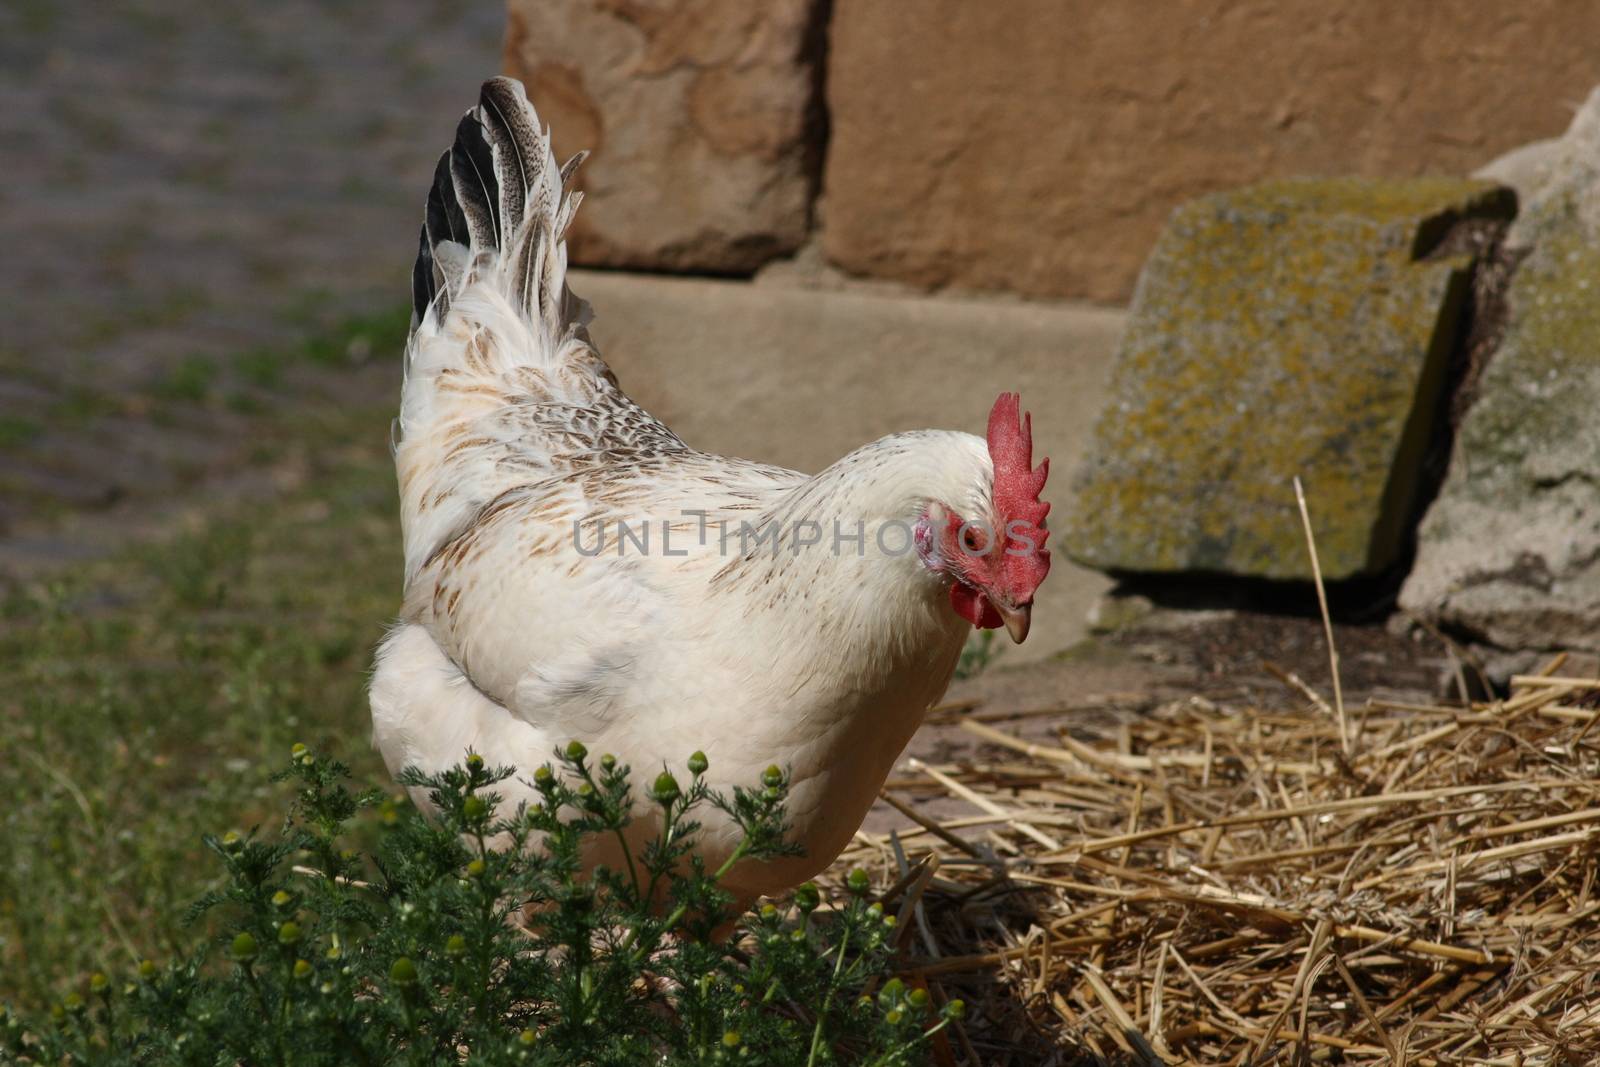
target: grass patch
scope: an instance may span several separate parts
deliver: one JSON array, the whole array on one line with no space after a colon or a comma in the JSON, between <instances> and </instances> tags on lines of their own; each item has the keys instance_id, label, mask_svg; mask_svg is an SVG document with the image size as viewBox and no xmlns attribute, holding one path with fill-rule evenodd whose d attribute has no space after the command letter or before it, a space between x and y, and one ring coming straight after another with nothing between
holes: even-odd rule
<instances>
[{"instance_id":1,"label":"grass patch","mask_svg":"<svg viewBox=\"0 0 1600 1067\"><path fill-rule=\"evenodd\" d=\"M13 449L27 444L44 431L42 425L35 420L22 416L0 415L0 449Z\"/></svg>"},{"instance_id":2,"label":"grass patch","mask_svg":"<svg viewBox=\"0 0 1600 1067\"><path fill-rule=\"evenodd\" d=\"M364 670L370 650L397 605L399 566L392 477L382 432L387 413L301 409L273 421L272 435L303 451L310 471L304 490L209 521L176 539L77 569L46 586L9 589L0 618L0 790L8 799L0 828L0 922L0 998L36 1003L62 993L62 976L127 967L142 956L168 954L194 937L180 928L185 907L216 875L201 861L201 834L251 826L282 805L286 786L272 784L264 770L295 740L307 740L345 758L363 779L380 780L381 766L369 749Z\"/></svg>"},{"instance_id":3,"label":"grass patch","mask_svg":"<svg viewBox=\"0 0 1600 1067\"><path fill-rule=\"evenodd\" d=\"M280 350L269 347L261 347L244 351L235 356L233 363L238 374L247 383L261 389L276 389L281 385L287 360Z\"/></svg>"},{"instance_id":4,"label":"grass patch","mask_svg":"<svg viewBox=\"0 0 1600 1067\"><path fill-rule=\"evenodd\" d=\"M154 295L130 294L130 301L117 309L115 314L103 314L91 317L72 341L73 347L89 347L108 343L134 330L175 328L211 305L211 297L204 291L191 285L164 290Z\"/></svg>"},{"instance_id":5,"label":"grass patch","mask_svg":"<svg viewBox=\"0 0 1600 1067\"><path fill-rule=\"evenodd\" d=\"M59 398L52 403L50 410L52 419L76 427L81 427L117 412L120 406L116 398L110 394L82 384L67 384Z\"/></svg>"},{"instance_id":6,"label":"grass patch","mask_svg":"<svg viewBox=\"0 0 1600 1067\"><path fill-rule=\"evenodd\" d=\"M154 391L157 395L166 399L190 402L199 402L205 400L217 373L216 363L204 356L192 355L186 357L159 382Z\"/></svg>"},{"instance_id":7,"label":"grass patch","mask_svg":"<svg viewBox=\"0 0 1600 1067\"><path fill-rule=\"evenodd\" d=\"M362 363L375 354L391 356L397 361L403 351L409 330L410 310L407 305L385 311L347 318L330 331L317 334L304 345L304 356L311 363L323 366L340 366Z\"/></svg>"}]
</instances>

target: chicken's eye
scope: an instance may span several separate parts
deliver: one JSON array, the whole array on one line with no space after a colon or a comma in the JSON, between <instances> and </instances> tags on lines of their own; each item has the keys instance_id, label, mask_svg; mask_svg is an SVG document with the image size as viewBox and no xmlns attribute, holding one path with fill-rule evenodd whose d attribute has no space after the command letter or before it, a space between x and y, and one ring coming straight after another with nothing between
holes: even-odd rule
<instances>
[{"instance_id":1,"label":"chicken's eye","mask_svg":"<svg viewBox=\"0 0 1600 1067\"><path fill-rule=\"evenodd\" d=\"M979 554L985 549L985 540L980 532L975 528L968 526L962 532L962 543L965 550L972 554Z\"/></svg>"}]
</instances>

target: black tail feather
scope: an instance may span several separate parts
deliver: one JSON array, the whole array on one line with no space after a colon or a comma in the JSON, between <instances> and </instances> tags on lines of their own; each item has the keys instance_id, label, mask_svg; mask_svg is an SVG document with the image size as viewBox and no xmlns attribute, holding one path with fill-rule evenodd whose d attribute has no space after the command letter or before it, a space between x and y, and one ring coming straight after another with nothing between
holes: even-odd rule
<instances>
[{"instance_id":1,"label":"black tail feather","mask_svg":"<svg viewBox=\"0 0 1600 1067\"><path fill-rule=\"evenodd\" d=\"M447 151L441 154L436 167L434 179L428 195L426 209L426 224L432 241L451 240L466 246L470 240L466 220L457 201L451 171L451 152Z\"/></svg>"},{"instance_id":2,"label":"black tail feather","mask_svg":"<svg viewBox=\"0 0 1600 1067\"><path fill-rule=\"evenodd\" d=\"M480 96L479 113L484 134L491 148L501 186L499 198L502 234L507 240L520 229L525 213L538 215L547 207L540 203L528 203L540 165L538 158L528 158L536 151L541 139L523 95L512 82L502 79L493 79L484 83Z\"/></svg>"},{"instance_id":3,"label":"black tail feather","mask_svg":"<svg viewBox=\"0 0 1600 1067\"><path fill-rule=\"evenodd\" d=\"M456 138L450 153L450 166L457 202L466 221L474 256L499 249L502 245L499 223L499 184L495 171L493 152L485 137L483 127L474 114L468 112L458 125Z\"/></svg>"},{"instance_id":4,"label":"black tail feather","mask_svg":"<svg viewBox=\"0 0 1600 1067\"><path fill-rule=\"evenodd\" d=\"M428 227L425 222L420 231L418 254L413 266L412 277L413 312L412 323L413 330L421 322L437 293L437 284Z\"/></svg>"},{"instance_id":5,"label":"black tail feather","mask_svg":"<svg viewBox=\"0 0 1600 1067\"><path fill-rule=\"evenodd\" d=\"M420 325L430 313L441 318L461 285L472 277L486 258L508 270L508 292L520 297L524 309L555 331L568 319L564 255L558 243L582 195L565 193L566 184L588 153L579 153L558 170L547 139L520 83L502 76L484 83L478 106L462 116L452 147L440 157L426 201L425 220L411 280L415 319Z\"/></svg>"}]
</instances>

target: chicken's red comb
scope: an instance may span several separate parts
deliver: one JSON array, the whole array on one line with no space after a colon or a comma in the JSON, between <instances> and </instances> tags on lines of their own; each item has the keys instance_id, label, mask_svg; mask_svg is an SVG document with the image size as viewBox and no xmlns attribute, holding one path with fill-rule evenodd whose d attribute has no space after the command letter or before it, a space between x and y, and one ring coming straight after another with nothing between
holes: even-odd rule
<instances>
[{"instance_id":1,"label":"chicken's red comb","mask_svg":"<svg viewBox=\"0 0 1600 1067\"><path fill-rule=\"evenodd\" d=\"M1001 564L1003 591L1016 605L1031 604L1035 591L1047 575L1050 565L1048 537L1043 524L1051 506L1038 498L1048 476L1048 458L1044 459L1036 470L1032 466L1031 419L1020 411L1020 397L1013 393L1000 394L991 411L987 431L987 441L993 469L993 499L1005 527L1006 551ZM1013 541L1020 551L1012 552Z\"/></svg>"},{"instance_id":2,"label":"chicken's red comb","mask_svg":"<svg viewBox=\"0 0 1600 1067\"><path fill-rule=\"evenodd\" d=\"M1049 460L1044 458L1036 470L1032 464L1031 417L1020 410L1020 396L1015 393L1003 393L997 399L990 413L987 430L987 442L994 472L993 493L996 507L1007 522L1020 521L1040 530L1051 505L1038 499L1047 479Z\"/></svg>"}]
</instances>

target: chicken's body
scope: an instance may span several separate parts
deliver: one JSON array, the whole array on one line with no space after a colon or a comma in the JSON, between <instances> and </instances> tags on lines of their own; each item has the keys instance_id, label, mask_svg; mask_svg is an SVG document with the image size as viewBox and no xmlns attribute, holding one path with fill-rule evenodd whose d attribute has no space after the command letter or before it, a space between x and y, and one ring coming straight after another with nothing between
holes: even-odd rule
<instances>
[{"instance_id":1,"label":"chicken's body","mask_svg":"<svg viewBox=\"0 0 1600 1067\"><path fill-rule=\"evenodd\" d=\"M677 771L696 748L707 753L712 787L752 786L771 763L791 771L790 820L805 857L736 869L729 887L746 895L778 891L823 868L847 843L923 714L948 685L971 622L952 610L951 578L930 566L926 522L912 522L934 500L966 516L994 513L992 440L935 430L891 436L858 449L815 477L693 450L624 395L587 339L587 309L566 290L563 231L575 206L519 84L495 78L464 121L430 197L416 281L417 309L396 443L407 579L401 621L380 649L371 692L376 741L389 767L447 768L471 751L524 772L501 787L511 804L534 798L528 774L571 739L615 756L647 781L666 763ZM711 820L699 848L713 869L735 844L732 827Z\"/></svg>"}]
</instances>

